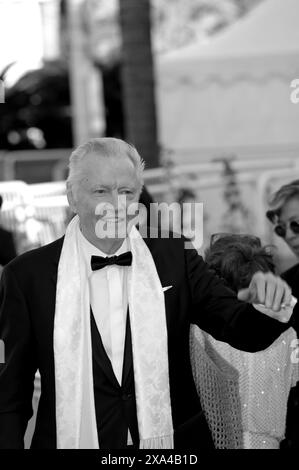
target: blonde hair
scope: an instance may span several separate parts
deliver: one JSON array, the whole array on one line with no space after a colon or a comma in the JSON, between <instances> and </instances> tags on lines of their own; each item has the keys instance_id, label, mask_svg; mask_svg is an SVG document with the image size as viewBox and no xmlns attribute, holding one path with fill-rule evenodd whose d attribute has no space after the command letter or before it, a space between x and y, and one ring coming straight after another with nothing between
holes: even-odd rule
<instances>
[{"instance_id":1,"label":"blonde hair","mask_svg":"<svg viewBox=\"0 0 299 470\"><path fill-rule=\"evenodd\" d=\"M140 192L143 185L143 173L145 164L135 147L120 139L106 137L104 138L94 138L82 144L71 153L68 166L69 170L67 182L71 187L80 182L82 178L82 162L87 155L91 153L97 153L102 157L108 158L113 157L123 158L128 157L133 164L136 171L136 175L140 185Z\"/></svg>"}]
</instances>

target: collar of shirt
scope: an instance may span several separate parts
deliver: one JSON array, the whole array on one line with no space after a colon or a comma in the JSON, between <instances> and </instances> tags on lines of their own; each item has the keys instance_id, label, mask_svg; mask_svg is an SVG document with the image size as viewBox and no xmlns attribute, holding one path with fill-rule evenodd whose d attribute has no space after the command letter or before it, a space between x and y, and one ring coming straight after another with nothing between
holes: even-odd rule
<instances>
[{"instance_id":1,"label":"collar of shirt","mask_svg":"<svg viewBox=\"0 0 299 470\"><path fill-rule=\"evenodd\" d=\"M79 235L79 241L82 247L82 249L85 261L87 268L88 277L90 277L93 272L91 269L91 256L100 256L104 257L117 256L129 250L129 243L128 239L125 239L119 249L114 253L109 255L103 252L87 240L80 230Z\"/></svg>"}]
</instances>

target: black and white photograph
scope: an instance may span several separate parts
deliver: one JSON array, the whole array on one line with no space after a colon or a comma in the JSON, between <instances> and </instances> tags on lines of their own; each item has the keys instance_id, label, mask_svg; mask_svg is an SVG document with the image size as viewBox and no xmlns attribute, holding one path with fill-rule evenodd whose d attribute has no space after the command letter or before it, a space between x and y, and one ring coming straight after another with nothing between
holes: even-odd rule
<instances>
[{"instance_id":1,"label":"black and white photograph","mask_svg":"<svg viewBox=\"0 0 299 470\"><path fill-rule=\"evenodd\" d=\"M244 462L258 453L243 450L279 450L273 457L286 459L299 444L299 0L0 0L0 451L29 450L91 450L95 464L134 467L146 465L184 465L206 468L217 457Z\"/></svg>"}]
</instances>

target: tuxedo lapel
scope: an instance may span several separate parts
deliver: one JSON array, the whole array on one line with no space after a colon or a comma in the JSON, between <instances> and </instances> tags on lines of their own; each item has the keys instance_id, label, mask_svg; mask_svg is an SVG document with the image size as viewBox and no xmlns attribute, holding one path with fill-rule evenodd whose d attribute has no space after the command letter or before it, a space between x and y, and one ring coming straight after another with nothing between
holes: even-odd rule
<instances>
[{"instance_id":1,"label":"tuxedo lapel","mask_svg":"<svg viewBox=\"0 0 299 470\"><path fill-rule=\"evenodd\" d=\"M107 354L102 341L101 336L99 332L91 308L91 320L92 342L93 354L96 362L102 369L109 380L116 386L120 387L119 383L115 376L111 362ZM128 376L133 364L132 353L131 331L130 326L129 312L127 312L126 333L125 337L124 354L123 362L122 379L122 385L125 385Z\"/></svg>"},{"instance_id":2,"label":"tuxedo lapel","mask_svg":"<svg viewBox=\"0 0 299 470\"><path fill-rule=\"evenodd\" d=\"M129 307L127 310L126 332L125 338L124 353L123 367L122 376L122 386L125 386L126 381L128 377L128 375L133 365L132 344L131 331L130 324Z\"/></svg>"},{"instance_id":3,"label":"tuxedo lapel","mask_svg":"<svg viewBox=\"0 0 299 470\"><path fill-rule=\"evenodd\" d=\"M101 336L96 324L92 310L90 308L91 318L91 328L92 346L93 356L98 365L103 371L109 380L115 387L121 387L114 373L112 365L104 347Z\"/></svg>"}]
</instances>

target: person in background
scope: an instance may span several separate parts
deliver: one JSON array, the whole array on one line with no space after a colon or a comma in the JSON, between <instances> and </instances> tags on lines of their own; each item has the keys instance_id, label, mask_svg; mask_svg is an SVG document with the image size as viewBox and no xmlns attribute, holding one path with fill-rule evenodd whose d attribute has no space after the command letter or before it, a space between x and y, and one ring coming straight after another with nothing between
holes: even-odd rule
<instances>
[{"instance_id":1,"label":"person in background","mask_svg":"<svg viewBox=\"0 0 299 470\"><path fill-rule=\"evenodd\" d=\"M13 234L5 229L1 227L0 228L0 268L2 272L3 265L4 266L17 256L14 239ZM0 211L1 209L3 203L3 199L1 195L0 196Z\"/></svg>"},{"instance_id":2,"label":"person in background","mask_svg":"<svg viewBox=\"0 0 299 470\"><path fill-rule=\"evenodd\" d=\"M298 262L292 267L281 274L281 276L288 284L292 290L292 294L297 298L299 298L299 179L284 185L274 193L270 202L270 208L267 212L266 215L274 226L274 232L285 241L288 246L298 259ZM299 318L295 319L297 320L295 328L299 337Z\"/></svg>"},{"instance_id":3,"label":"person in background","mask_svg":"<svg viewBox=\"0 0 299 470\"><path fill-rule=\"evenodd\" d=\"M292 341L297 338L293 328L289 328L270 346L263 351L255 353L246 353L215 339L205 332L195 332L197 340L201 344L209 358L225 376L221 381L230 380L238 383L239 395L234 397L235 409L239 406L239 421L232 426L232 413L236 413L233 406L224 419L230 420L230 426L233 430L238 426L242 434L239 447L247 449L277 449L284 438L288 396L291 388L296 382L298 378L298 364L291 363ZM235 292L247 286L253 274L258 271L274 273L274 264L271 254L261 246L259 238L248 235L222 234L215 234L211 239L211 245L207 251L205 260L209 267ZM206 412L209 417L211 407L207 404ZM211 390L210 396L215 392L215 380ZM225 396L218 396L219 402L225 401ZM220 426L212 422L211 427L218 427L218 434ZM204 390L203 396L208 393ZM228 427L228 422L223 424Z\"/></svg>"},{"instance_id":4,"label":"person in background","mask_svg":"<svg viewBox=\"0 0 299 470\"><path fill-rule=\"evenodd\" d=\"M280 187L273 195L270 201L270 207L266 214L268 218L272 223L274 227L274 232L285 241L285 242L298 259L298 263L293 266L280 275L288 284L292 290L292 294L299 299L299 178ZM287 423L286 430L286 438L282 443L282 448L299 448L299 381L291 391L288 404ZM294 327L299 339L299 315L294 318Z\"/></svg>"}]
</instances>

